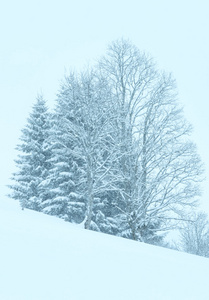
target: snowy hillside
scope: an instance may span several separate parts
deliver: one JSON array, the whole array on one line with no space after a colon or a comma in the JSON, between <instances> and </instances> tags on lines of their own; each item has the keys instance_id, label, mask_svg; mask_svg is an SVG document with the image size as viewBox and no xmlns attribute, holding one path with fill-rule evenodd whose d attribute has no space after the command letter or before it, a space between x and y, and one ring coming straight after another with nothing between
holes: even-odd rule
<instances>
[{"instance_id":1,"label":"snowy hillside","mask_svg":"<svg viewBox=\"0 0 209 300\"><path fill-rule=\"evenodd\" d=\"M0 233L1 243L0 252L1 256L0 271L0 300L7 300L114 300L144 300L148 299L159 300L209 300L209 287L208 283L209 273L209 259L173 251L103 234L84 230L62 220L29 210L20 210L18 203L13 200L0 200Z\"/></svg>"}]
</instances>

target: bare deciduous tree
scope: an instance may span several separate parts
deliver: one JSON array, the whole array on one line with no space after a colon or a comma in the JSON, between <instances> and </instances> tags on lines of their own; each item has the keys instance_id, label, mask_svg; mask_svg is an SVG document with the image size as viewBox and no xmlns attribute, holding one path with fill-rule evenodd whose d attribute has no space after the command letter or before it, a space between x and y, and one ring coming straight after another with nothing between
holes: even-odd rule
<instances>
[{"instance_id":1,"label":"bare deciduous tree","mask_svg":"<svg viewBox=\"0 0 209 300\"><path fill-rule=\"evenodd\" d=\"M118 209L123 215L122 219L126 224L124 228L125 235L130 235L133 239L146 240L151 233L167 227L167 221L178 219L185 207L194 204L195 196L199 195L198 184L202 170L201 163L194 146L188 139L191 129L184 120L181 109L179 109L176 99L175 82L170 75L166 75L157 71L152 60L127 41L122 40L111 43L106 56L102 58L99 65L101 73L107 77L112 91L112 100L113 116L115 113L115 126L117 134L116 142L118 146L118 165L115 173L118 191L122 200L117 203Z\"/></svg>"},{"instance_id":2,"label":"bare deciduous tree","mask_svg":"<svg viewBox=\"0 0 209 300\"><path fill-rule=\"evenodd\" d=\"M109 179L109 175L114 157L114 148L109 146L112 142L112 138L110 134L110 130L112 131L111 123L109 121L108 91L107 86L93 71L87 71L77 76L73 74L65 78L65 81L62 87L62 92L59 96L59 105L62 110L63 107L64 114L60 122L66 137L63 146L65 146L67 140L71 140L74 146L70 149L71 153L79 159L80 163L80 174L77 180L76 187L77 192L85 199L86 209L84 224L85 228L89 230L92 224L93 210L95 199L100 197L103 192L110 188Z\"/></svg>"},{"instance_id":3,"label":"bare deciduous tree","mask_svg":"<svg viewBox=\"0 0 209 300\"><path fill-rule=\"evenodd\" d=\"M191 221L185 223L180 231L180 242L179 249L189 253L207 257L209 257L209 222L207 214L200 212L201 213L194 214Z\"/></svg>"}]
</instances>

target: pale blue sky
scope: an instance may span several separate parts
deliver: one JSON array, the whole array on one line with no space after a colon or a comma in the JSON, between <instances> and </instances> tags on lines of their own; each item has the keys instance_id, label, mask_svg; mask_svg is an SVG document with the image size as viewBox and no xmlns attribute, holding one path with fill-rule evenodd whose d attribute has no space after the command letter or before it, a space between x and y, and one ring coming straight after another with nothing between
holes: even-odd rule
<instances>
[{"instance_id":1,"label":"pale blue sky","mask_svg":"<svg viewBox=\"0 0 209 300\"><path fill-rule=\"evenodd\" d=\"M185 115L194 127L193 139L197 145L199 153L206 166L206 173L207 179L203 186L205 191L202 198L203 208L209 213L209 105L209 2L205 0L192 1L186 0L146 0L113 1L80 0L38 1L9 0L1 4L0 15L0 136L1 143L0 156L0 197L9 191L4 186L9 183L8 179L14 169L15 147L18 142L20 131L25 125L32 106L38 93L42 92L48 101L48 105L52 108L57 90L66 70L73 68L80 68L87 63L93 64L94 60L104 54L107 46L111 41L122 37L130 39L138 48L149 53L156 61L159 69L172 72L177 81L180 103L185 107Z\"/></svg>"}]
</instances>

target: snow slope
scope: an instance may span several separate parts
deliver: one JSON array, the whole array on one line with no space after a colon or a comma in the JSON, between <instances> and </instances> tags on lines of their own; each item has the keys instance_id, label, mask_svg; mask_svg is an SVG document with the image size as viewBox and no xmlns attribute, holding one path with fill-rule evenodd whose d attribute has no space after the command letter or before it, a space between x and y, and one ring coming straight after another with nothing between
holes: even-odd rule
<instances>
[{"instance_id":1,"label":"snow slope","mask_svg":"<svg viewBox=\"0 0 209 300\"><path fill-rule=\"evenodd\" d=\"M0 300L7 300L113 300L145 300L149 299L158 300L199 300L209 300L209 259L204 258L132 241L82 229L59 219L29 210L22 211L14 200L7 199L0 201Z\"/></svg>"}]
</instances>

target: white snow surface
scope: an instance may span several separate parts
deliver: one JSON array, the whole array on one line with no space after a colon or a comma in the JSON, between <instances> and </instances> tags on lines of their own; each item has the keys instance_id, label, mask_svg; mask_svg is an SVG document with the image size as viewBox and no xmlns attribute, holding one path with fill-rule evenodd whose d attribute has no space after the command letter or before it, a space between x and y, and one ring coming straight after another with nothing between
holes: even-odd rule
<instances>
[{"instance_id":1,"label":"white snow surface","mask_svg":"<svg viewBox=\"0 0 209 300\"><path fill-rule=\"evenodd\" d=\"M16 201L8 199L0 200L0 236L1 240L0 251L0 300L7 300L113 300L151 300L194 300L209 300L209 259L141 243L92 231L88 231L60 219L29 210L22 211Z\"/></svg>"}]
</instances>

